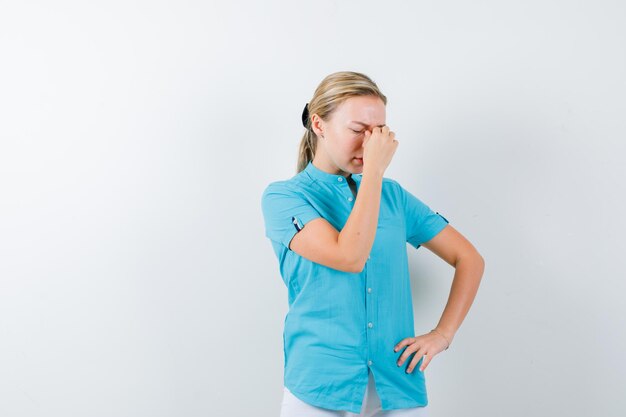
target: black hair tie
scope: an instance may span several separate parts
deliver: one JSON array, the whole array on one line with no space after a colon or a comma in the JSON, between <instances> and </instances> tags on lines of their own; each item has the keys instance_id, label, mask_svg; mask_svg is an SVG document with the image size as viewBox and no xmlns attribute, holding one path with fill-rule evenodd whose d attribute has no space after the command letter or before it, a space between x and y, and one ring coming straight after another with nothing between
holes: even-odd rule
<instances>
[{"instance_id":1,"label":"black hair tie","mask_svg":"<svg viewBox=\"0 0 626 417\"><path fill-rule=\"evenodd\" d=\"M309 118L309 116L308 103L306 103L302 113L302 122L304 127L308 129L309 129L307 122Z\"/></svg>"}]
</instances>

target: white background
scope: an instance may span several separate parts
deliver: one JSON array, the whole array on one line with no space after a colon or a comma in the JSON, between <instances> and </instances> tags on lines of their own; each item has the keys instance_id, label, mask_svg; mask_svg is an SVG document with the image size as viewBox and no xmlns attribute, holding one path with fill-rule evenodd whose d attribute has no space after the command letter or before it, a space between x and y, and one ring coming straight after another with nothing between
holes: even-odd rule
<instances>
[{"instance_id":1,"label":"white background","mask_svg":"<svg viewBox=\"0 0 626 417\"><path fill-rule=\"evenodd\" d=\"M387 120L401 145L385 175L395 179L445 217L475 245L486 261L486 271L476 300L449 350L435 357L426 371L431 416L623 416L626 409L624 268L626 111L626 8L621 1L423 1L210 2L180 1L0 1L0 416L278 416L282 394L283 373L282 329L288 299L269 240L265 236L259 197L268 182L293 176L303 127L299 115L320 81L333 71L350 70L369 74L388 97ZM427 332L438 323L455 270L426 249L409 247L417 332Z\"/></svg>"}]
</instances>

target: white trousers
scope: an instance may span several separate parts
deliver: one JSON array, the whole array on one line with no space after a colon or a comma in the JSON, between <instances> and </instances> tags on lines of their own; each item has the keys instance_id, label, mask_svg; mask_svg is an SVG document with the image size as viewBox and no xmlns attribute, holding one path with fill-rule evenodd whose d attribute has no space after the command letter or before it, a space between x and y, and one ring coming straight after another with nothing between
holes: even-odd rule
<instances>
[{"instance_id":1,"label":"white trousers","mask_svg":"<svg viewBox=\"0 0 626 417\"><path fill-rule=\"evenodd\" d=\"M428 406L389 410L382 411L380 400L376 392L374 380L372 372L368 370L368 385L364 397L362 411L359 415L348 411L338 410L332 410L311 405L301 400L294 395L284 386L282 405L280 417L383 417L428 417Z\"/></svg>"}]
</instances>

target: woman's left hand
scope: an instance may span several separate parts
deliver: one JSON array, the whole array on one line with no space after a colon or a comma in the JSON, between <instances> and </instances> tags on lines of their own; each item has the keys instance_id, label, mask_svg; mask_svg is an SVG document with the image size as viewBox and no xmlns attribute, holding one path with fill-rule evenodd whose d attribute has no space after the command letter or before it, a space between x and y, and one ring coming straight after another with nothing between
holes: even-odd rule
<instances>
[{"instance_id":1,"label":"woman's left hand","mask_svg":"<svg viewBox=\"0 0 626 417\"><path fill-rule=\"evenodd\" d=\"M397 352L404 346L408 346L404 351L398 360L397 365L401 366L412 353L415 352L414 356L406 370L407 373L411 373L421 358L425 357L419 370L422 371L426 368L434 356L447 348L448 345L446 340L442 336L435 332L431 331L432 332L415 337L409 337L404 339L394 347L394 351Z\"/></svg>"}]
</instances>

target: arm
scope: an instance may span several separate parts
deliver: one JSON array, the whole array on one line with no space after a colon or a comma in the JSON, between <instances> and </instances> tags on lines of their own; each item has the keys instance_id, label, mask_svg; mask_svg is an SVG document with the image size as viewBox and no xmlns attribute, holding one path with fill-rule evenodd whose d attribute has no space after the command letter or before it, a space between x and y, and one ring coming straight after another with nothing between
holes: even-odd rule
<instances>
[{"instance_id":1,"label":"arm","mask_svg":"<svg viewBox=\"0 0 626 417\"><path fill-rule=\"evenodd\" d=\"M448 300L436 329L444 335L450 343L467 314L475 298L484 270L485 262L474 246L452 226L448 224L444 229L429 241L421 245L427 248L455 268L455 272Z\"/></svg>"},{"instance_id":2,"label":"arm","mask_svg":"<svg viewBox=\"0 0 626 417\"><path fill-rule=\"evenodd\" d=\"M332 268L349 272L359 272L363 270L366 261L374 242L378 221L382 188L383 173L375 170L364 170L358 194L352 211L341 232L337 231L329 222L322 218L312 220L292 238L289 248L300 255L312 261Z\"/></svg>"}]
</instances>

